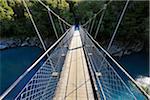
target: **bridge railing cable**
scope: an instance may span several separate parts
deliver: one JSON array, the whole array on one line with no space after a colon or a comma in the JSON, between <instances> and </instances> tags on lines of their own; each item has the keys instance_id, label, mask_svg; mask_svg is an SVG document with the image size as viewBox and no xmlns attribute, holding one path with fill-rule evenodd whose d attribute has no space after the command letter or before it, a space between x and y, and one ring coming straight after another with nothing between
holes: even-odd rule
<instances>
[{"instance_id":1,"label":"bridge railing cable","mask_svg":"<svg viewBox=\"0 0 150 100\"><path fill-rule=\"evenodd\" d=\"M66 34L59 43L55 47L53 51L49 52L50 56L52 59L53 65L55 65L55 71L52 70L50 66L52 66L51 65L48 60L50 58L47 58L47 59L32 78L31 79L22 90L17 96L15 99L18 100L18 98L24 98L24 97L21 95L26 94L29 92L33 94L31 95L27 95L25 98L26 99L32 98L33 99L52 99L55 94L55 90L57 86L57 84L60 79L60 74L63 67L64 60L68 50L68 47L70 43L72 35L71 31L73 30L71 29L69 29ZM29 89L30 86L35 86L33 85L38 85L40 86L38 87L32 88L34 89ZM34 90L33 91L39 90L38 91L33 93L30 91ZM31 83L35 81L35 80L39 80L34 83ZM35 95L37 96L34 97L32 96ZM62 53L62 49L63 51L63 56ZM38 95L35 94L40 94ZM38 84L42 84L40 85Z\"/></svg>"},{"instance_id":2,"label":"bridge railing cable","mask_svg":"<svg viewBox=\"0 0 150 100\"><path fill-rule=\"evenodd\" d=\"M132 98L136 100L137 99L139 98L144 99L148 99L148 95L136 82L124 69L108 52L97 43L89 33L88 33L85 28L84 32L85 31L82 35L83 35L84 39L82 37L82 39L84 42L84 49L88 57L87 56L87 60L89 58L90 59L90 63L93 63L94 69L96 69L97 70L93 72L97 75L98 75L100 81L102 86L104 94L106 98L111 100L117 97L119 98L123 98L130 99ZM102 97L102 92L99 92ZM101 62L103 59L103 64L101 64ZM85 38L86 36L86 40ZM118 94L120 95L117 95Z\"/></svg>"},{"instance_id":3,"label":"bridge railing cable","mask_svg":"<svg viewBox=\"0 0 150 100\"><path fill-rule=\"evenodd\" d=\"M117 25L109 43L108 48L107 46L107 51L103 49L93 38L90 34L87 34L89 37L89 38L83 35L84 39L82 38L84 42L86 52L90 53L88 57L87 55L87 59L89 56L89 59L93 59L94 61L91 61L92 63L95 62L96 65L93 64L93 66L99 66L97 69L97 72L95 70L94 74L98 72L101 81L100 81L102 86L98 86L103 88L100 95L103 97L104 97L103 94L104 94L106 98L113 99L113 98L116 94L114 93L113 95L113 92L119 92L121 96L122 93L119 91L128 91L128 96L125 96L129 99L131 99L133 96L133 99L137 99L139 94L141 97L141 98L145 99L147 98L148 100L148 96L146 92L144 91L143 90L130 75L125 71L121 65L120 65L112 58L108 52L107 52L110 48L115 37L117 31L121 22L128 5L129 1L130 0L127 0L125 5L123 9L119 19ZM106 58L110 58L115 64L129 79L130 80L135 84L138 89L133 89L131 85L128 85L128 83L123 81L126 81L122 79L120 75L119 76L113 67L112 67L106 59ZM98 53L101 55L101 57L96 54L94 48L96 49L96 48L92 42L93 42L97 45L101 52ZM102 12L102 14L97 27L97 30L99 30L99 27L102 20L103 14ZM91 19L89 19L89 21L82 27L87 27L87 25L90 25L89 22L90 24ZM122 86L122 90L117 90L117 88L119 85ZM87 31L87 33L92 31L91 30L89 31L89 26L88 26ZM113 84L112 84L114 80L115 82L118 86L116 86ZM98 31L96 31L94 38L96 38L97 34ZM92 39L91 46L88 40ZM105 74L106 71L108 75L105 76L102 75ZM143 93L144 95L143 97L141 94ZM111 81L109 78L109 77L112 79ZM106 66L109 66L108 69ZM97 65L98 61L99 63L98 65ZM90 47L91 49L91 50L89 49ZM90 57L94 56L93 57L93 58ZM113 90L114 88L115 90L115 91ZM88 49L89 51L86 50ZM100 53L103 52L102 54ZM110 77L109 74L111 75ZM106 82L109 81L108 83ZM98 57L96 57L97 55ZM97 59L95 58L99 58ZM108 84L109 82L109 86ZM96 60L96 63L95 61ZM99 61L100 59L100 62ZM104 67L105 66L105 69ZM111 74L112 73L114 74ZM110 87L111 86L113 87Z\"/></svg>"},{"instance_id":4,"label":"bridge railing cable","mask_svg":"<svg viewBox=\"0 0 150 100\"><path fill-rule=\"evenodd\" d=\"M122 90L126 90L126 91L130 92L127 94L134 97L132 98L136 98L134 96L128 87L125 83L120 77L109 64L106 59L106 61L104 67L101 68L99 64L99 63L102 59L103 56L102 55L97 48L93 43L88 36L83 36L81 36L85 38L86 37L86 40L82 38L85 44L84 45L84 51L85 49L87 59L90 61L91 65L92 68L89 69L94 71L92 72L96 75L95 76L97 83L99 89L97 91L99 92L100 98L105 100L114 98L115 94L116 95L113 90L115 88L116 88L116 92L120 93L121 90L118 90L117 91L117 87L120 87L122 84ZM112 88L113 82L114 80L118 86L113 86ZM111 94L109 94L107 88L111 89L109 91L113 93ZM86 34L83 30L82 35L84 34L84 35ZM100 78L104 78L105 79L100 79ZM105 81L106 83L106 84L104 83ZM107 83L108 81L109 85ZM107 67L106 65L107 63ZM114 74L111 74L112 73Z\"/></svg>"},{"instance_id":5,"label":"bridge railing cable","mask_svg":"<svg viewBox=\"0 0 150 100\"><path fill-rule=\"evenodd\" d=\"M42 99L52 98L54 95L54 89L55 91L59 77L67 51L68 51L68 47L70 43L72 35L72 32L74 28L70 28L50 47L26 70L8 89L0 96L0 99L7 99L12 98L16 100L25 99L33 99L44 98ZM55 72L53 69L49 59L51 58L53 64L55 68ZM64 54L63 56L62 53L61 49L63 50ZM48 53L50 57L45 56L47 55ZM61 46L62 48L59 47ZM44 96L43 94L44 92Z\"/></svg>"}]
</instances>

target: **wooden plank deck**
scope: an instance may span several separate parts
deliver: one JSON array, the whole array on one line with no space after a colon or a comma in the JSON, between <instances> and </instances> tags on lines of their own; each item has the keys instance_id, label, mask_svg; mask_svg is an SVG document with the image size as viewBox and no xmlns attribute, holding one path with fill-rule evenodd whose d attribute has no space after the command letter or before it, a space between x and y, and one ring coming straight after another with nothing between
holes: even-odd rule
<instances>
[{"instance_id":1,"label":"wooden plank deck","mask_svg":"<svg viewBox=\"0 0 150 100\"><path fill-rule=\"evenodd\" d=\"M91 83L87 67L87 64L85 58L84 51L83 51L81 39L79 31L75 31L72 38L71 43L69 47L70 50L68 51L64 65L58 85L54 99L55 100L94 100L94 98Z\"/></svg>"}]
</instances>

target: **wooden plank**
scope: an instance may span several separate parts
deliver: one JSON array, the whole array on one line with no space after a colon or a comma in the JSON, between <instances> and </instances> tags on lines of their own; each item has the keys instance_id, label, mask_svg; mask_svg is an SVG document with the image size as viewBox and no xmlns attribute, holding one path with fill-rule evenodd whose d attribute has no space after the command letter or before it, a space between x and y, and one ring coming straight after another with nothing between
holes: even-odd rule
<instances>
[{"instance_id":1,"label":"wooden plank","mask_svg":"<svg viewBox=\"0 0 150 100\"><path fill-rule=\"evenodd\" d=\"M83 50L81 38L79 31L75 31L72 38L69 48L70 49L67 54L67 56L65 60L64 66L62 71L61 74L60 80L57 87L55 95L54 100L94 100L94 98L91 83L87 67L87 62L86 64L85 56Z\"/></svg>"}]
</instances>

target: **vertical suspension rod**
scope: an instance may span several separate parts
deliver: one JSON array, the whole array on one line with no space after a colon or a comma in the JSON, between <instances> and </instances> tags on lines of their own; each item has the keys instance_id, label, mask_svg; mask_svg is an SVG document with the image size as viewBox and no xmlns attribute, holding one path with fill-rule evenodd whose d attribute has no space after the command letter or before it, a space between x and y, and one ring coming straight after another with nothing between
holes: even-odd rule
<instances>
[{"instance_id":1,"label":"vertical suspension rod","mask_svg":"<svg viewBox=\"0 0 150 100\"><path fill-rule=\"evenodd\" d=\"M65 23L63 23L64 30L66 31L67 29Z\"/></svg>"},{"instance_id":2,"label":"vertical suspension rod","mask_svg":"<svg viewBox=\"0 0 150 100\"><path fill-rule=\"evenodd\" d=\"M26 3L24 0L22 0L25 7L28 13L32 23L37 34L39 39L40 39L40 41L44 49L45 52L47 50L44 42L41 36L35 23L32 16ZM55 70L54 65L53 65L49 55L48 53L47 56L49 58L50 64L53 66L51 66L55 72Z\"/></svg>"},{"instance_id":3,"label":"vertical suspension rod","mask_svg":"<svg viewBox=\"0 0 150 100\"><path fill-rule=\"evenodd\" d=\"M48 9L48 14L51 22L52 24L52 28L53 26L54 32L55 33L57 40L58 38L58 33L57 33L55 25L53 19L51 15L51 13Z\"/></svg>"},{"instance_id":4,"label":"vertical suspension rod","mask_svg":"<svg viewBox=\"0 0 150 100\"><path fill-rule=\"evenodd\" d=\"M59 38L58 35L54 22L49 8L48 9L48 14L52 24L54 31L55 34L57 39ZM60 21L60 17L57 17L58 19L61 30L63 33L63 30L62 25ZM61 49L62 55L64 55L64 53L61 45L59 43L59 45Z\"/></svg>"},{"instance_id":5,"label":"vertical suspension rod","mask_svg":"<svg viewBox=\"0 0 150 100\"><path fill-rule=\"evenodd\" d=\"M89 32L90 28L90 25L92 20L90 19L89 23L87 24L89 24L87 29Z\"/></svg>"},{"instance_id":6,"label":"vertical suspension rod","mask_svg":"<svg viewBox=\"0 0 150 100\"><path fill-rule=\"evenodd\" d=\"M116 34L120 24L122 20L126 10L129 3L129 0L127 0L125 5L121 14L118 22L116 27L114 31L111 39L107 48L107 52L109 50L111 46Z\"/></svg>"},{"instance_id":7,"label":"vertical suspension rod","mask_svg":"<svg viewBox=\"0 0 150 100\"><path fill-rule=\"evenodd\" d=\"M127 7L129 2L129 0L127 0L125 5L121 14L118 22L114 32L111 39L107 48L107 50L108 52L110 48L115 37L117 31L121 22ZM101 63L102 66L104 62L104 58ZM105 54L104 56L106 56Z\"/></svg>"},{"instance_id":8,"label":"vertical suspension rod","mask_svg":"<svg viewBox=\"0 0 150 100\"><path fill-rule=\"evenodd\" d=\"M96 14L96 16L103 11L103 8L101 9L91 18L87 21L86 22L86 23L82 25L82 27L86 26L90 19L93 19L95 16ZM114 0L109 0L107 4L108 5Z\"/></svg>"},{"instance_id":9,"label":"vertical suspension rod","mask_svg":"<svg viewBox=\"0 0 150 100\"><path fill-rule=\"evenodd\" d=\"M91 34L93 27L95 23L96 17L96 15L95 15L91 26L90 33Z\"/></svg>"},{"instance_id":10,"label":"vertical suspension rod","mask_svg":"<svg viewBox=\"0 0 150 100\"><path fill-rule=\"evenodd\" d=\"M95 40L99 31L100 25L101 27L102 20L104 16L106 8L107 8L107 4L104 4L104 6L102 14L99 21L97 29L96 28L96 32L94 38Z\"/></svg>"},{"instance_id":11,"label":"vertical suspension rod","mask_svg":"<svg viewBox=\"0 0 150 100\"><path fill-rule=\"evenodd\" d=\"M26 3L24 0L22 0L25 7L29 15L31 21L37 34L39 39L40 39L40 41L45 51L46 51L46 47L42 38L40 34L34 21L32 16Z\"/></svg>"},{"instance_id":12,"label":"vertical suspension rod","mask_svg":"<svg viewBox=\"0 0 150 100\"><path fill-rule=\"evenodd\" d=\"M71 25L63 19L60 17L53 11L40 0L36 0L42 5L49 11L58 18L60 18L61 21L70 27L71 27Z\"/></svg>"},{"instance_id":13,"label":"vertical suspension rod","mask_svg":"<svg viewBox=\"0 0 150 100\"><path fill-rule=\"evenodd\" d=\"M62 34L64 33L63 26L62 28L62 23L60 19L61 18L58 18L59 24Z\"/></svg>"}]
</instances>

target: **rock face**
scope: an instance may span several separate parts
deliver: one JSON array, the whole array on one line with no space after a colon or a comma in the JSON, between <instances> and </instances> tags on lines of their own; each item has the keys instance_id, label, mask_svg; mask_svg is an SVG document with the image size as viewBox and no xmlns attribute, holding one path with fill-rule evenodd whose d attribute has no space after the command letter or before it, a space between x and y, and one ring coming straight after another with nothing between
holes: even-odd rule
<instances>
[{"instance_id":1,"label":"rock face","mask_svg":"<svg viewBox=\"0 0 150 100\"><path fill-rule=\"evenodd\" d=\"M15 47L19 45L20 43L21 42L17 40L12 38L8 38L10 39L1 39L0 42L0 49L4 49L12 47Z\"/></svg>"},{"instance_id":2,"label":"rock face","mask_svg":"<svg viewBox=\"0 0 150 100\"><path fill-rule=\"evenodd\" d=\"M136 40L135 42L130 44L130 45L127 46L122 43L124 42L118 41L114 41L110 49L109 48L109 53L113 55L114 56L120 57L124 55L129 55L133 52L138 52L142 50L144 45L144 43L140 41ZM43 48L41 44L39 39L36 37L25 37L21 38L13 38L1 39L0 42L0 50L3 49L14 47L25 46L36 46L42 48ZM44 41L47 47L49 47L54 41L54 39L50 38L52 39L46 38Z\"/></svg>"},{"instance_id":3,"label":"rock face","mask_svg":"<svg viewBox=\"0 0 150 100\"><path fill-rule=\"evenodd\" d=\"M14 47L27 46L36 46L42 48L42 46L38 38L36 37L31 37L33 38L27 37L25 38L13 38L1 39L0 42L0 50ZM45 42L46 46L50 47L48 46L51 45L53 43L54 39L50 39L46 38L44 42Z\"/></svg>"},{"instance_id":4,"label":"rock face","mask_svg":"<svg viewBox=\"0 0 150 100\"><path fill-rule=\"evenodd\" d=\"M140 41L136 40L136 42L132 43L131 44L127 46L122 43L121 41L116 41L118 42L114 41L114 42L110 49L109 48L109 53L113 55L113 56L117 56L120 57L124 55L129 55L133 52L138 52L142 50L144 46L144 43Z\"/></svg>"}]
</instances>

